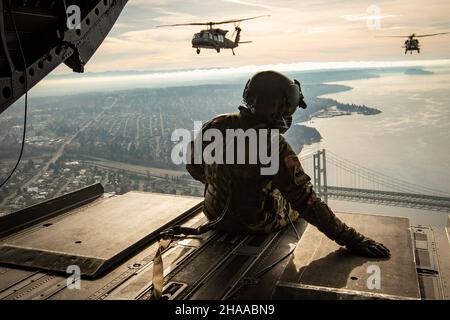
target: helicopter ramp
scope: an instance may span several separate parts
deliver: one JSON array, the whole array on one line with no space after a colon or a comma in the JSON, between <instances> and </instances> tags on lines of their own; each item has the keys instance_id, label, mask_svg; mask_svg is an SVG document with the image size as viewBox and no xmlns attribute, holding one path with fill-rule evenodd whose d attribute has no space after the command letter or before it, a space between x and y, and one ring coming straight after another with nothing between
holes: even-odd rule
<instances>
[{"instance_id":1,"label":"helicopter ramp","mask_svg":"<svg viewBox=\"0 0 450 320\"><path fill-rule=\"evenodd\" d=\"M232 235L212 230L199 236L175 241L163 254L165 284L162 298L172 300L231 299L449 299L450 243L447 236L449 228L418 226L410 227L408 220L403 218L337 213L342 219L362 232L387 245L393 254L390 260L367 259L351 255L301 219L294 223L300 242L292 226L268 235ZM134 192L119 196L103 195L94 194L93 199L75 206L71 204L65 209L58 205L58 198L42 207L27 208L27 212L18 216L23 226L0 237L0 299L79 299L84 300L111 299L150 300L152 293L153 259L158 248L157 235L166 227L178 224L195 227L205 223L206 219L202 211L202 198ZM68 282L71 274L64 271L75 260L79 263L82 274L79 288L71 289ZM379 285L371 278L375 273L379 266ZM294 254L285 259L280 259L296 246ZM78 201L85 190L70 196ZM32 223L34 212L38 212L41 218ZM57 212L43 212L55 206Z\"/></svg>"},{"instance_id":2,"label":"helicopter ramp","mask_svg":"<svg viewBox=\"0 0 450 320\"><path fill-rule=\"evenodd\" d=\"M116 262L142 246L153 240L162 231L171 225L167 223L185 218L191 210L201 203L202 199L191 197L177 197L160 194L154 194L150 195L138 192L131 192L125 195L118 197L103 198L60 217L46 222L18 236L4 241L0 246L0 263L29 267L65 273L68 266L76 265L80 268L82 276L95 277L101 274Z\"/></svg>"},{"instance_id":3,"label":"helicopter ramp","mask_svg":"<svg viewBox=\"0 0 450 320\"><path fill-rule=\"evenodd\" d=\"M338 217L360 232L386 245L391 251L392 257L388 259L371 259L352 255L346 250L327 238L314 227L309 226L303 236L299 246L290 260L276 286L275 297L283 299L356 299L360 298L389 299L419 299L420 295L409 222L407 218L339 213Z\"/></svg>"}]
</instances>

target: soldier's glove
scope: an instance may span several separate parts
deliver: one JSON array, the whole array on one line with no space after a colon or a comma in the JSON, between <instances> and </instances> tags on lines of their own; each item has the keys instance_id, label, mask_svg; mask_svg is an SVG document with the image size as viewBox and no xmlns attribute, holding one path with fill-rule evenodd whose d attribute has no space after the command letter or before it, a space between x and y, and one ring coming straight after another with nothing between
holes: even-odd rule
<instances>
[{"instance_id":1,"label":"soldier's glove","mask_svg":"<svg viewBox=\"0 0 450 320\"><path fill-rule=\"evenodd\" d=\"M387 247L380 243L372 239L362 236L361 238L357 239L346 245L346 248L351 252L358 255L371 258L390 258L390 251Z\"/></svg>"},{"instance_id":2,"label":"soldier's glove","mask_svg":"<svg viewBox=\"0 0 450 320\"><path fill-rule=\"evenodd\" d=\"M353 228L348 226L338 218L334 214L325 203L324 203L318 199L311 199L310 204L302 211L298 210L303 213L303 218L310 223L315 226L329 238L342 246L346 246L353 253L367 257L374 258L386 258L390 257L390 250L382 244L364 236Z\"/></svg>"}]
</instances>

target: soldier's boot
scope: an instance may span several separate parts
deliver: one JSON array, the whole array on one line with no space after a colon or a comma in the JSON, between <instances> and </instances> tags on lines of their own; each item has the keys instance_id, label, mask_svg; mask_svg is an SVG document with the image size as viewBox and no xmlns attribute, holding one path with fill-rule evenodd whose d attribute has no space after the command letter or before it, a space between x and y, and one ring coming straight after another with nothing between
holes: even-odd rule
<instances>
[{"instance_id":1,"label":"soldier's boot","mask_svg":"<svg viewBox=\"0 0 450 320\"><path fill-rule=\"evenodd\" d=\"M388 248L372 239L366 237L352 228L348 226L335 215L323 201L316 201L315 203L311 204L303 211L301 215L306 221L315 226L330 239L333 240L340 245L345 247L352 252L359 255L374 258L390 258L390 252Z\"/></svg>"}]
</instances>

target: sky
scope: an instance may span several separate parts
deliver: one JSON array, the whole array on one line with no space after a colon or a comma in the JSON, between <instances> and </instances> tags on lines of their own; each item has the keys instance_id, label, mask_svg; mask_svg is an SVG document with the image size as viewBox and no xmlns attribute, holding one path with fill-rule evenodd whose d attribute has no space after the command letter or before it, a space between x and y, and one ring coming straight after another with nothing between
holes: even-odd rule
<instances>
[{"instance_id":1,"label":"sky","mask_svg":"<svg viewBox=\"0 0 450 320\"><path fill-rule=\"evenodd\" d=\"M274 1L244 0L129 0L117 22L110 33L86 67L87 72L130 70L166 70L208 68L233 68L251 65L284 64L317 62L428 60L450 58L450 35L426 38L422 39L422 51L421 55L405 56L401 47L404 40L400 38L377 38L386 35L407 35L411 33L429 33L450 31L450 0L387 0L381 1L367 0L278 0ZM242 44L236 51L236 57L229 50L219 53L203 50L199 56L191 46L192 35L202 29L197 26L166 28L154 28L160 24L215 21L256 16L270 13L271 17L242 22L242 41L252 40L253 44ZM71 72L67 67L59 67L57 73ZM222 26L232 33L234 25Z\"/></svg>"},{"instance_id":2,"label":"sky","mask_svg":"<svg viewBox=\"0 0 450 320\"><path fill-rule=\"evenodd\" d=\"M430 67L444 66L450 69L450 35L422 38L421 54L405 55L402 46L404 39L380 37L394 35L425 34L450 31L450 1L446 0L292 0L189 0L129 0L116 23L104 41L85 67L85 74L76 74L63 64L32 89L32 94L38 96L73 94L94 91L108 91L138 88L160 87L210 83L224 83L250 77L254 72L271 69L282 72L333 69L400 67ZM165 28L155 28L161 24L217 21L271 14L271 16L242 22L242 41L250 41L254 43L240 45L234 57L229 49L218 53L213 50L203 50L199 56L191 46L192 35L203 28L196 26ZM234 24L221 26L233 32Z\"/></svg>"}]
</instances>

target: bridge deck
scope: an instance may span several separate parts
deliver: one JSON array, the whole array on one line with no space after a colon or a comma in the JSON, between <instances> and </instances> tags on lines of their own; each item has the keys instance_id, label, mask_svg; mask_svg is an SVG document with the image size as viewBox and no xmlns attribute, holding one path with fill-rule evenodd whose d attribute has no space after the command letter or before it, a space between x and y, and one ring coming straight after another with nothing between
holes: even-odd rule
<instances>
[{"instance_id":1,"label":"bridge deck","mask_svg":"<svg viewBox=\"0 0 450 320\"><path fill-rule=\"evenodd\" d=\"M450 212L450 198L428 195L378 190L373 190L332 186L326 186L326 192L329 198L344 200L364 202L375 203L416 208L420 208L429 210L438 211Z\"/></svg>"}]
</instances>

